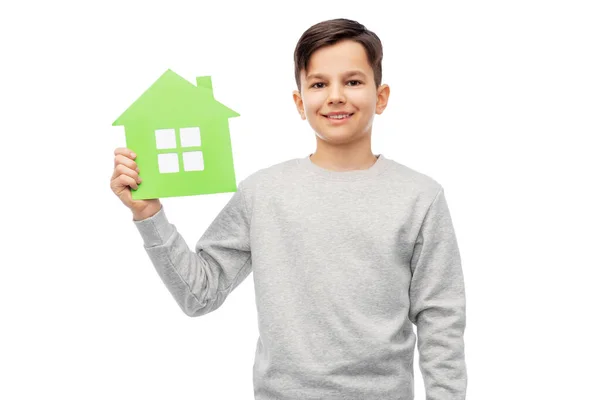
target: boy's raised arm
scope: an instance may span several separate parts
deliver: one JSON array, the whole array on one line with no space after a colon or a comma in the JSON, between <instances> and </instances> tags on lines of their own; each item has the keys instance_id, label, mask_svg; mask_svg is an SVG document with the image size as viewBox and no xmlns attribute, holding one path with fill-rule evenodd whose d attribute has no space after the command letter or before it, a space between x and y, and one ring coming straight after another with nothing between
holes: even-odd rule
<instances>
[{"instance_id":1,"label":"boy's raised arm","mask_svg":"<svg viewBox=\"0 0 600 400\"><path fill-rule=\"evenodd\" d=\"M409 318L417 327L419 363L425 386L426 400L464 400L466 396L467 378L463 336L466 325L466 307L464 281L458 245L443 188L440 189L424 218L415 246L411 263L412 276L410 288L410 307Z\"/></svg>"},{"instance_id":2,"label":"boy's raised arm","mask_svg":"<svg viewBox=\"0 0 600 400\"><path fill-rule=\"evenodd\" d=\"M241 182L226 206L222 209L198 241L193 252L175 226L169 222L163 207L152 217L134 222L144 240L144 247L160 277L184 313L192 317L203 315L218 309L226 298L251 272L250 231L250 218L246 207L243 181Z\"/></svg>"}]
</instances>

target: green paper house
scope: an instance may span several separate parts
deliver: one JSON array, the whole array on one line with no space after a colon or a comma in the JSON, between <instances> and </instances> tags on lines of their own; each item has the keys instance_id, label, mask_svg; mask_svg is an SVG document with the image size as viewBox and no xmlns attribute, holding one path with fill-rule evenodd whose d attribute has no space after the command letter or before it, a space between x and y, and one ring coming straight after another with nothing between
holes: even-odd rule
<instances>
[{"instance_id":1,"label":"green paper house","mask_svg":"<svg viewBox=\"0 0 600 400\"><path fill-rule=\"evenodd\" d=\"M235 192L237 187L229 128L229 119L240 115L214 99L211 76L196 77L196 86L169 69L150 86L112 125L124 127L127 147L138 155L135 160L139 168L142 181L137 190L132 190L132 199L146 199L185 196L216 193Z\"/></svg>"}]
</instances>

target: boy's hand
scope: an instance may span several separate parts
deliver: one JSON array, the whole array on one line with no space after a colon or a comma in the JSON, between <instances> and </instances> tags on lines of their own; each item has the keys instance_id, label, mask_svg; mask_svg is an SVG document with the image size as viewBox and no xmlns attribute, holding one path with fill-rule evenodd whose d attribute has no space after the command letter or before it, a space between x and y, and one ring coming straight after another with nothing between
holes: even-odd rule
<instances>
[{"instance_id":1,"label":"boy's hand","mask_svg":"<svg viewBox=\"0 0 600 400\"><path fill-rule=\"evenodd\" d=\"M141 220L152 216L160 210L161 204L159 199L137 200L132 200L131 188L136 189L141 182L139 175L139 168L134 160L135 158L134 152L127 148L117 148L114 152L115 156L114 163L114 171L111 180L110 186L112 190L127 207L131 209L135 220Z\"/></svg>"}]
</instances>

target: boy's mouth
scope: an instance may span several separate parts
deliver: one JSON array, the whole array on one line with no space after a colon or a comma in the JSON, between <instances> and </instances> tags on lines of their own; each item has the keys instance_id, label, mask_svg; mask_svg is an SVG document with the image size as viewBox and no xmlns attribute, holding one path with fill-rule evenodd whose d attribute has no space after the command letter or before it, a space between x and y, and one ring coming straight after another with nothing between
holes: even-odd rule
<instances>
[{"instance_id":1,"label":"boy's mouth","mask_svg":"<svg viewBox=\"0 0 600 400\"><path fill-rule=\"evenodd\" d=\"M322 115L329 120L334 121L343 121L348 119L355 113L329 113L331 114Z\"/></svg>"}]
</instances>

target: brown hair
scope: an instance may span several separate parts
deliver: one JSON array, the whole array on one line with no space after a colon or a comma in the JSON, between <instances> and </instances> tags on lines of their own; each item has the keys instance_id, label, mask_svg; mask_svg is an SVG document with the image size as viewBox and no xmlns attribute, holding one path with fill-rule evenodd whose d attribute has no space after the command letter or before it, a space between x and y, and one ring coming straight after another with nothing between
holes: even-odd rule
<instances>
[{"instance_id":1,"label":"brown hair","mask_svg":"<svg viewBox=\"0 0 600 400\"><path fill-rule=\"evenodd\" d=\"M299 91L300 89L300 75L302 70L306 70L311 56L315 51L322 47L334 44L342 40L348 39L360 43L365 48L370 65L373 70L376 88L380 86L382 78L382 62L383 54L382 43L377 35L358 22L348 19L340 18L320 22L312 26L304 32L297 44L294 52L295 78Z\"/></svg>"}]
</instances>

